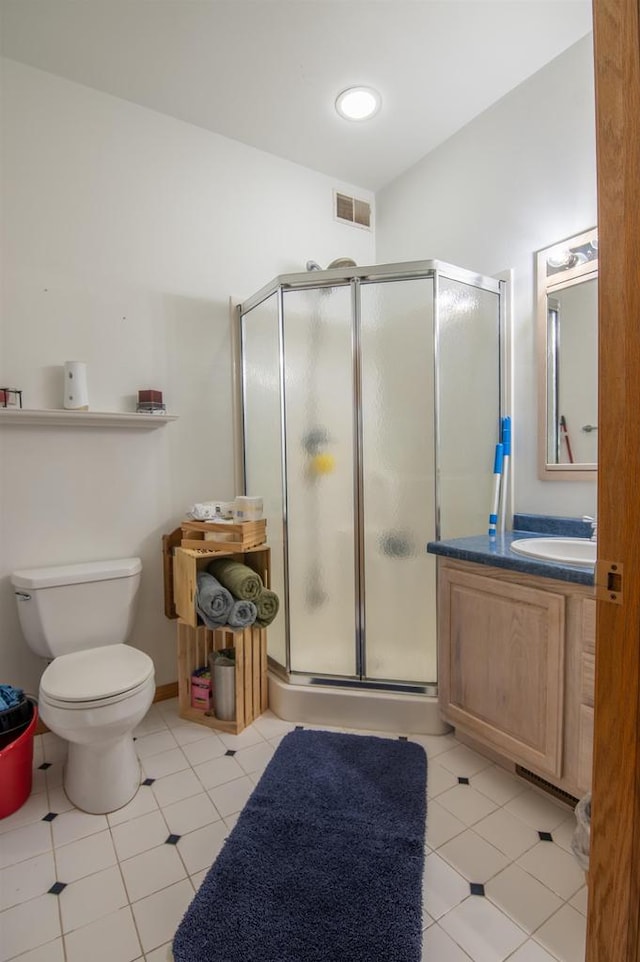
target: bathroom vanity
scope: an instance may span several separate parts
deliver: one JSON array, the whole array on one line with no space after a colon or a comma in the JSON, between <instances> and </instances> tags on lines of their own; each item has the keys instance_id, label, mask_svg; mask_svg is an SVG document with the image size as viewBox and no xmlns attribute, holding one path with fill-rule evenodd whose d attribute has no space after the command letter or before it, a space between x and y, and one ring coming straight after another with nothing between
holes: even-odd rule
<instances>
[{"instance_id":1,"label":"bathroom vanity","mask_svg":"<svg viewBox=\"0 0 640 962\"><path fill-rule=\"evenodd\" d=\"M592 568L529 560L513 554L509 544L523 533L515 532L490 543L488 537L431 543L428 550L438 555L438 618L439 702L443 718L474 743L577 798L589 790L591 781L595 647L595 594Z\"/></svg>"}]
</instances>

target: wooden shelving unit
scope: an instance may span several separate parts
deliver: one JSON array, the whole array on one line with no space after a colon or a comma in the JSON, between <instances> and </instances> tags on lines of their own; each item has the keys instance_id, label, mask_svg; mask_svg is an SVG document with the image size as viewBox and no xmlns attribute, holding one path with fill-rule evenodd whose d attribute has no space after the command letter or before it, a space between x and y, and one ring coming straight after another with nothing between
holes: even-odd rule
<instances>
[{"instance_id":1,"label":"wooden shelving unit","mask_svg":"<svg viewBox=\"0 0 640 962\"><path fill-rule=\"evenodd\" d=\"M180 717L229 734L238 734L268 708L267 662L267 644L266 629L254 626L240 630L225 628L211 630L203 626L191 627L178 619L177 628L178 662L178 692ZM191 707L191 677L194 669L207 665L209 652L235 648L235 694L236 720L225 721L212 714Z\"/></svg>"},{"instance_id":2,"label":"wooden shelving unit","mask_svg":"<svg viewBox=\"0 0 640 962\"><path fill-rule=\"evenodd\" d=\"M256 523L244 522L238 525L220 526L225 531L244 528L244 533L233 532L236 543L196 542L210 545L212 550L181 548L184 530L180 527L163 537L165 615L177 620L178 692L180 717L229 734L238 734L268 707L267 656L267 630L254 625L240 630L227 626L213 630L198 624L195 606L198 571L205 569L212 560L226 557L244 563L259 575L265 587L270 588L270 547L265 543L237 551L238 542L249 543L256 532ZM226 721L191 706L191 677L195 669L207 666L210 652L234 647L236 664L235 685L236 719ZM265 523L261 521L260 536L264 537Z\"/></svg>"},{"instance_id":3,"label":"wooden shelving unit","mask_svg":"<svg viewBox=\"0 0 640 962\"><path fill-rule=\"evenodd\" d=\"M244 564L249 567L259 575L265 588L270 588L270 548L265 544L239 552L231 546L228 550L207 551L190 549L179 547L175 548L173 554L173 580L174 602L177 616L185 623L195 628L197 624L195 601L197 589L197 575L199 570L205 570L213 560L226 557Z\"/></svg>"}]
</instances>

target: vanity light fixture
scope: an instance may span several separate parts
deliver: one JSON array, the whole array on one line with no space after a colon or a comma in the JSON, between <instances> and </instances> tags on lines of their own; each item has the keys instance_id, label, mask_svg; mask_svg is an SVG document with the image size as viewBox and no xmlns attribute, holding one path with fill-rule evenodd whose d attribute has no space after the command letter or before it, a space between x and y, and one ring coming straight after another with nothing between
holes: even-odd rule
<instances>
[{"instance_id":1,"label":"vanity light fixture","mask_svg":"<svg viewBox=\"0 0 640 962\"><path fill-rule=\"evenodd\" d=\"M570 270L593 261L597 261L598 255L598 242L596 233L592 239L579 245L565 244L556 245L548 251L546 258L547 274Z\"/></svg>"},{"instance_id":2,"label":"vanity light fixture","mask_svg":"<svg viewBox=\"0 0 640 962\"><path fill-rule=\"evenodd\" d=\"M547 257L547 262L548 266L554 269L571 268L576 262L575 256L569 248L557 247L552 250Z\"/></svg>"},{"instance_id":3,"label":"vanity light fixture","mask_svg":"<svg viewBox=\"0 0 640 962\"><path fill-rule=\"evenodd\" d=\"M381 104L380 94L373 88L365 86L355 86L343 90L338 96L335 102L336 111L344 119L352 121L363 121L371 118L379 111Z\"/></svg>"}]
</instances>

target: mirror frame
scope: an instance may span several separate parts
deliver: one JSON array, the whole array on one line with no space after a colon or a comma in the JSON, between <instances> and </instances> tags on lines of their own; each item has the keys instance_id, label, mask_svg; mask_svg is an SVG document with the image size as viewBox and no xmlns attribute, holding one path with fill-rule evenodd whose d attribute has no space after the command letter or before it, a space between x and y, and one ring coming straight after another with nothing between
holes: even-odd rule
<instances>
[{"instance_id":1,"label":"mirror frame","mask_svg":"<svg viewBox=\"0 0 640 962\"><path fill-rule=\"evenodd\" d=\"M538 382L538 473L540 480L597 481L597 463L556 464L548 462L548 393L550 388L548 374L548 357L550 349L548 318L548 295L598 276L598 257L551 275L547 275L547 257L554 248L577 248L597 238L597 226L558 242L536 252L536 290Z\"/></svg>"}]
</instances>

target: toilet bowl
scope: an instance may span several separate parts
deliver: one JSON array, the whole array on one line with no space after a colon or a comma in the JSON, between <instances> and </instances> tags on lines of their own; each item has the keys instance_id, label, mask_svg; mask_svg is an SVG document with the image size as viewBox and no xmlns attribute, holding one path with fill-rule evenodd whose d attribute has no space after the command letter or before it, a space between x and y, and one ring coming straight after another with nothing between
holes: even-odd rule
<instances>
[{"instance_id":1,"label":"toilet bowl","mask_svg":"<svg viewBox=\"0 0 640 962\"><path fill-rule=\"evenodd\" d=\"M153 700L155 689L153 663L147 655L126 644L69 654L55 659L45 671L40 682L39 697L40 715L51 731L69 743L64 776L64 787L69 800L84 811L99 814L116 810L129 802L135 796L140 784L140 768L131 733L145 715Z\"/></svg>"},{"instance_id":2,"label":"toilet bowl","mask_svg":"<svg viewBox=\"0 0 640 962\"><path fill-rule=\"evenodd\" d=\"M50 730L69 743L63 781L67 796L74 805L89 813L102 814L121 808L134 797L140 784L140 769L131 733L147 712L155 693L154 663L144 652L124 643L131 630L142 565L137 558L16 571L11 577L23 633L31 650L52 660L42 675L39 692L40 716Z\"/></svg>"}]
</instances>

